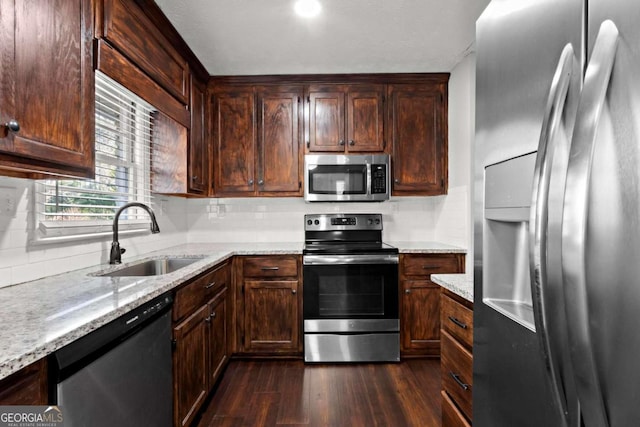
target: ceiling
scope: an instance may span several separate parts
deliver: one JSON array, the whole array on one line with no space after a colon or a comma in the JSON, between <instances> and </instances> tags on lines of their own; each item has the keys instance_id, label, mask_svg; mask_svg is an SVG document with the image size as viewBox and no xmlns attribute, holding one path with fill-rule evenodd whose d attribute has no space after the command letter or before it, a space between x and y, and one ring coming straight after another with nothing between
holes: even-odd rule
<instances>
[{"instance_id":1,"label":"ceiling","mask_svg":"<svg viewBox=\"0 0 640 427\"><path fill-rule=\"evenodd\" d=\"M323 9L318 17L305 19L295 15L293 8L294 0L155 0L211 75L306 74L414 72L449 72L473 47L475 36L475 22L490 0L320 0Z\"/></svg>"}]
</instances>

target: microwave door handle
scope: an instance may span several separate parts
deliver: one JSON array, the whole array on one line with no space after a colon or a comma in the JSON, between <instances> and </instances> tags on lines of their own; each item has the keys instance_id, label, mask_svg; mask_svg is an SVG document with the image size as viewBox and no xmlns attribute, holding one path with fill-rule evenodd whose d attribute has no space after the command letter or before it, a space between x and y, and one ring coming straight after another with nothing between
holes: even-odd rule
<instances>
[{"instance_id":1,"label":"microwave door handle","mask_svg":"<svg viewBox=\"0 0 640 427\"><path fill-rule=\"evenodd\" d=\"M575 382L585 426L609 427L609 421L603 398L602 387L593 350L593 342L590 332L591 322L588 303L588 294L586 264L587 226L589 210L589 196L593 157L599 126L606 103L606 97L616 56L619 39L618 29L612 21L606 20L601 24L585 75L583 88L579 103L570 152L564 197L562 244L562 254L561 258L567 319L569 348L575 377Z\"/></svg>"},{"instance_id":2,"label":"microwave door handle","mask_svg":"<svg viewBox=\"0 0 640 427\"><path fill-rule=\"evenodd\" d=\"M542 356L544 361L556 406L564 416L563 426L572 423L566 418L576 414L569 414L566 391L562 382L560 362L562 355L562 349L554 347L553 343L559 343L559 338L553 339L554 334L563 332L556 330L564 324L564 312L560 306L554 310L550 287L560 285L548 283L547 256L548 209L550 202L549 195L552 177L552 165L554 158L561 148L562 141L558 139L559 130L567 101L567 96L572 79L575 60L574 50L571 44L567 44L563 50L553 77L547 100L538 148L534 175L529 233L529 256L534 315L536 331L540 338Z\"/></svg>"},{"instance_id":3,"label":"microwave door handle","mask_svg":"<svg viewBox=\"0 0 640 427\"><path fill-rule=\"evenodd\" d=\"M366 167L366 175L367 173L366 180L366 195L371 195L372 193L371 183L372 181L372 164L367 162Z\"/></svg>"}]
</instances>

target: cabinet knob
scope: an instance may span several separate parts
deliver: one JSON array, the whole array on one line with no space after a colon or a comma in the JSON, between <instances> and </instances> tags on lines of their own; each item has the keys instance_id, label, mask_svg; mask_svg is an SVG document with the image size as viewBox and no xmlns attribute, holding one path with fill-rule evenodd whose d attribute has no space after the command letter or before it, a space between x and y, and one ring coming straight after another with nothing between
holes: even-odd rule
<instances>
[{"instance_id":1,"label":"cabinet knob","mask_svg":"<svg viewBox=\"0 0 640 427\"><path fill-rule=\"evenodd\" d=\"M196 181L198 180L198 176L197 175L193 175L192 177L192 181Z\"/></svg>"},{"instance_id":2,"label":"cabinet knob","mask_svg":"<svg viewBox=\"0 0 640 427\"><path fill-rule=\"evenodd\" d=\"M216 311L212 312L211 316L214 320L216 317L216 312L214 312Z\"/></svg>"},{"instance_id":3,"label":"cabinet knob","mask_svg":"<svg viewBox=\"0 0 640 427\"><path fill-rule=\"evenodd\" d=\"M406 289L404 292L406 293L404 294L410 294L411 292L411 290L410 289Z\"/></svg>"},{"instance_id":4,"label":"cabinet knob","mask_svg":"<svg viewBox=\"0 0 640 427\"><path fill-rule=\"evenodd\" d=\"M340 140L339 143L340 146L344 146L345 145L345 141L344 140Z\"/></svg>"},{"instance_id":5,"label":"cabinet knob","mask_svg":"<svg viewBox=\"0 0 640 427\"><path fill-rule=\"evenodd\" d=\"M9 130L13 132L18 132L20 129L20 125L14 118L7 123L5 123L5 125Z\"/></svg>"},{"instance_id":6,"label":"cabinet knob","mask_svg":"<svg viewBox=\"0 0 640 427\"><path fill-rule=\"evenodd\" d=\"M397 177L395 180L394 178L394 183L398 184L399 183L399 179Z\"/></svg>"},{"instance_id":7,"label":"cabinet knob","mask_svg":"<svg viewBox=\"0 0 640 427\"><path fill-rule=\"evenodd\" d=\"M211 315L209 316L206 318L205 317L205 322L208 323L212 322L211 321Z\"/></svg>"},{"instance_id":8,"label":"cabinet knob","mask_svg":"<svg viewBox=\"0 0 640 427\"><path fill-rule=\"evenodd\" d=\"M249 185L253 185L254 184L254 180L252 179L251 178L248 182Z\"/></svg>"},{"instance_id":9,"label":"cabinet knob","mask_svg":"<svg viewBox=\"0 0 640 427\"><path fill-rule=\"evenodd\" d=\"M264 185L264 181L265 180L261 179L258 181L258 185Z\"/></svg>"},{"instance_id":10,"label":"cabinet knob","mask_svg":"<svg viewBox=\"0 0 640 427\"><path fill-rule=\"evenodd\" d=\"M355 145L355 141L354 140L350 140L349 143L350 146L354 146Z\"/></svg>"},{"instance_id":11,"label":"cabinet knob","mask_svg":"<svg viewBox=\"0 0 640 427\"><path fill-rule=\"evenodd\" d=\"M293 289L291 290L292 294L296 294L297 293L296 289Z\"/></svg>"}]
</instances>

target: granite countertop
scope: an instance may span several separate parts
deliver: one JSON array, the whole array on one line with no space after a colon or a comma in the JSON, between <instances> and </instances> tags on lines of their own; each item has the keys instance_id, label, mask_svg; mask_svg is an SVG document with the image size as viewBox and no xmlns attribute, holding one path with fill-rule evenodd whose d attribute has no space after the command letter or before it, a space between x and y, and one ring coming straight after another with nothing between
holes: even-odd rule
<instances>
[{"instance_id":1,"label":"granite countertop","mask_svg":"<svg viewBox=\"0 0 640 427\"><path fill-rule=\"evenodd\" d=\"M406 253L410 254L413 253L418 254L422 253L426 254L433 253L459 253L466 254L467 250L460 247L442 243L430 241L419 242L407 241L387 241L387 243L398 248L400 253Z\"/></svg>"},{"instance_id":2,"label":"granite countertop","mask_svg":"<svg viewBox=\"0 0 640 427\"><path fill-rule=\"evenodd\" d=\"M431 280L436 283L463 298L473 303L474 290L473 283L473 274L431 274Z\"/></svg>"},{"instance_id":3,"label":"granite countertop","mask_svg":"<svg viewBox=\"0 0 640 427\"><path fill-rule=\"evenodd\" d=\"M234 255L259 255L302 254L302 242L249 243L193 243L173 247L130 258L124 257L122 266L99 265L8 287L0 288L0 299L2 306L0 313L0 341L3 345L0 351L0 379L5 377L55 351L156 297L176 287ZM145 277L99 277L95 273L103 273L144 260L165 257L202 257L202 259L169 274ZM465 253L465 249L435 242L389 242L403 253L441 253L446 252Z\"/></svg>"}]
</instances>

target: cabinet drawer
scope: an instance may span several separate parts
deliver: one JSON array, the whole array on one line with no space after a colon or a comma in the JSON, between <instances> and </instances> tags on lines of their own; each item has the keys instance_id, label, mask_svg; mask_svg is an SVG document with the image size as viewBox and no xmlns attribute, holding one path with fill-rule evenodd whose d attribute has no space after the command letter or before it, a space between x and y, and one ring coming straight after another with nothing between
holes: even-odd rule
<instances>
[{"instance_id":1,"label":"cabinet drawer","mask_svg":"<svg viewBox=\"0 0 640 427\"><path fill-rule=\"evenodd\" d=\"M443 388L452 398L457 405L468 418L472 418L472 355L458 342L450 335L446 331L442 330L441 335L441 364Z\"/></svg>"},{"instance_id":2,"label":"cabinet drawer","mask_svg":"<svg viewBox=\"0 0 640 427\"><path fill-rule=\"evenodd\" d=\"M244 258L243 267L243 273L244 277L298 277L298 262L296 256L264 256L262 257L250 257Z\"/></svg>"},{"instance_id":3,"label":"cabinet drawer","mask_svg":"<svg viewBox=\"0 0 640 427\"><path fill-rule=\"evenodd\" d=\"M207 302L215 293L219 289L224 286L229 286L230 276L229 264L226 263L195 279L190 283L178 290L175 297L173 309L173 320L176 321L182 318L194 310Z\"/></svg>"},{"instance_id":4,"label":"cabinet drawer","mask_svg":"<svg viewBox=\"0 0 640 427\"><path fill-rule=\"evenodd\" d=\"M457 302L448 296L443 294L441 297L441 324L443 329L457 339L464 345L471 349L473 345L473 311Z\"/></svg>"},{"instance_id":5,"label":"cabinet drawer","mask_svg":"<svg viewBox=\"0 0 640 427\"><path fill-rule=\"evenodd\" d=\"M456 255L447 254L445 255L406 255L402 257L402 266L401 266L403 274L407 276L427 276L431 274L442 273L455 273L460 272L459 259Z\"/></svg>"},{"instance_id":6,"label":"cabinet drawer","mask_svg":"<svg viewBox=\"0 0 640 427\"><path fill-rule=\"evenodd\" d=\"M460 411L455 405L448 394L443 390L441 391L442 401L442 427L471 427L471 425Z\"/></svg>"}]
</instances>

